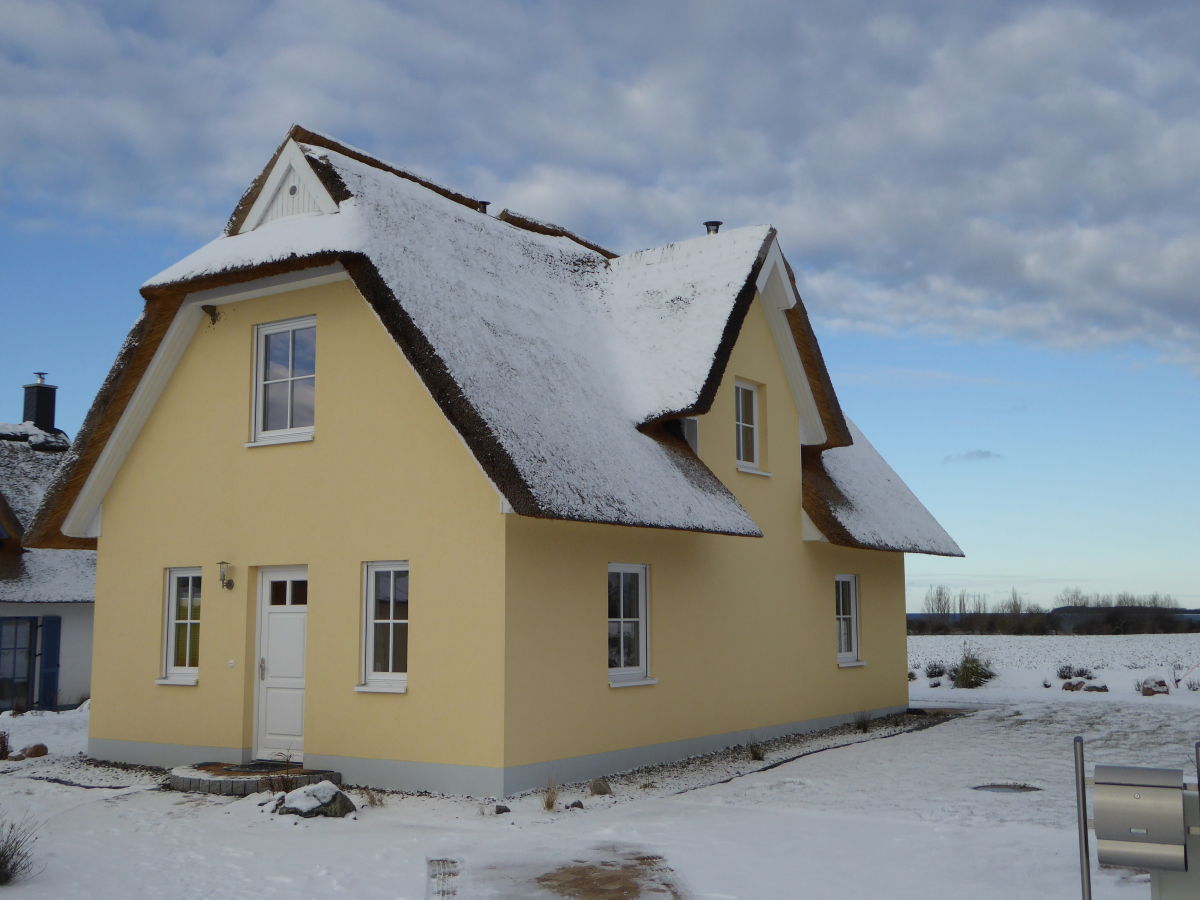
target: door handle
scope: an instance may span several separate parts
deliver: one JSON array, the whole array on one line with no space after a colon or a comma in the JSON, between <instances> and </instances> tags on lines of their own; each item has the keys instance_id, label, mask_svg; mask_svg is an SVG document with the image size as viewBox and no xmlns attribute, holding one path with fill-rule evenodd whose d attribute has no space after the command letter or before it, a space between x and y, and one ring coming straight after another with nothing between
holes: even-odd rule
<instances>
[{"instance_id":1,"label":"door handle","mask_svg":"<svg viewBox=\"0 0 1200 900\"><path fill-rule=\"evenodd\" d=\"M265 657L260 657L259 664L259 672L260 680L265 680L266 674L266 662Z\"/></svg>"}]
</instances>

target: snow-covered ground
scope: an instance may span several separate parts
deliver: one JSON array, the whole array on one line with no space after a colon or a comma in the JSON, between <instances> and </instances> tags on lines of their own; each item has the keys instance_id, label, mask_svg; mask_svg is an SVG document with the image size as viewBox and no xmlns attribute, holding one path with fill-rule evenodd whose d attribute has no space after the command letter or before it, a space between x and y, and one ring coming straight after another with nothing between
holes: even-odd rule
<instances>
[{"instance_id":1,"label":"snow-covered ground","mask_svg":"<svg viewBox=\"0 0 1200 900\"><path fill-rule=\"evenodd\" d=\"M8 890L11 897L96 898L422 898L439 896L428 872L459 871L436 884L455 887L457 899L619 896L570 892L564 885L585 883L593 865L602 876L631 870L671 888L643 896L717 900L806 897L1009 900L1078 897L1072 754L1073 735L1086 737L1089 769L1097 763L1181 767L1194 779L1193 743L1200 738L1200 691L1146 698L1133 693L1134 678L1168 676L1172 662L1185 669L1200 661L1200 636L1067 638L968 638L1000 673L990 686L974 691L929 687L923 674L910 685L915 705L977 707L973 714L918 731L854 730L768 746L766 763L753 763L744 750L697 763L613 778L614 797L592 797L579 787L562 788L555 812L545 812L538 794L506 800L513 812L496 816L493 804L465 798L385 795L383 807L367 807L364 794L348 791L362 807L355 818L303 820L265 813L261 796L236 799L158 791L159 775L143 770L99 767L82 760L87 711L0 718L17 749L38 739L50 746L50 756L0 764L0 816L12 820L27 814L41 824L35 851L43 871ZM1094 866L1094 897L1148 898L1148 876ZM962 638L911 638L910 659L916 671L932 658L950 662L961 654ZM1053 674L1061 661L1091 668L1110 693L1064 693ZM1042 790L1004 795L972 789L980 784L1020 782ZM762 772L753 769L803 753L809 754ZM577 798L585 809L563 808Z\"/></svg>"}]
</instances>

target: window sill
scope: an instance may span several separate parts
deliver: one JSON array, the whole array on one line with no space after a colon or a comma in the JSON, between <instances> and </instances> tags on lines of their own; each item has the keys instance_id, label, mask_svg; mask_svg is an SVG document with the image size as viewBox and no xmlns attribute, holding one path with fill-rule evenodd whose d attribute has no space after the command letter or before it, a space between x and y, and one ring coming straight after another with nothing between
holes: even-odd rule
<instances>
[{"instance_id":1,"label":"window sill","mask_svg":"<svg viewBox=\"0 0 1200 900\"><path fill-rule=\"evenodd\" d=\"M407 693L407 682L401 683L371 683L355 685L353 691L361 693L383 693L402 694Z\"/></svg>"},{"instance_id":2,"label":"window sill","mask_svg":"<svg viewBox=\"0 0 1200 900\"><path fill-rule=\"evenodd\" d=\"M770 478L774 475L770 472L766 471L740 463L736 467L738 471L743 473L757 475Z\"/></svg>"},{"instance_id":3,"label":"window sill","mask_svg":"<svg viewBox=\"0 0 1200 900\"><path fill-rule=\"evenodd\" d=\"M263 435L250 442L245 443L244 446L249 448L254 447L303 442L310 442L314 440L314 431L305 431L307 432L292 433L276 435Z\"/></svg>"},{"instance_id":4,"label":"window sill","mask_svg":"<svg viewBox=\"0 0 1200 900\"><path fill-rule=\"evenodd\" d=\"M194 686L198 684L198 674L176 674L154 680L156 685L187 686Z\"/></svg>"},{"instance_id":5,"label":"window sill","mask_svg":"<svg viewBox=\"0 0 1200 900\"><path fill-rule=\"evenodd\" d=\"M610 678L609 683L610 688L619 688L641 686L655 685L659 682L656 678L648 677L641 678L619 679L614 679Z\"/></svg>"},{"instance_id":6,"label":"window sill","mask_svg":"<svg viewBox=\"0 0 1200 900\"><path fill-rule=\"evenodd\" d=\"M863 660L839 660L837 664L839 668L850 668L865 667L867 663Z\"/></svg>"}]
</instances>

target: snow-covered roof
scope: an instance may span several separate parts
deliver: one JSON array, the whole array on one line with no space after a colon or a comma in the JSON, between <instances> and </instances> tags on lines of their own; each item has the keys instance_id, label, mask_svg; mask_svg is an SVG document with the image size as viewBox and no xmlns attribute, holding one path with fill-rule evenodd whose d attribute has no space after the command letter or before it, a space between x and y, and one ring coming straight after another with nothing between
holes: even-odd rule
<instances>
[{"instance_id":1,"label":"snow-covered roof","mask_svg":"<svg viewBox=\"0 0 1200 900\"><path fill-rule=\"evenodd\" d=\"M43 431L30 423L0 424L0 532L0 602L89 602L94 597L95 552L87 550L22 550L19 545L24 532L31 524L47 490L64 460L69 442L61 431Z\"/></svg>"},{"instance_id":2,"label":"snow-covered roof","mask_svg":"<svg viewBox=\"0 0 1200 900\"><path fill-rule=\"evenodd\" d=\"M762 534L745 509L667 423L709 409L739 330L763 277L773 272L790 285L784 323L820 418L805 459L852 440L791 275L769 225L737 228L619 257L562 229L508 212L490 217L479 202L296 126L240 202L224 234L148 281L141 290L148 304L93 405L77 443L78 454L54 488L34 532L34 546L88 546L88 539L61 529L186 295L335 263L346 271L514 512L531 516L745 535ZM825 533L830 541L885 549L914 549L929 542L892 532L901 545L856 542L852 529L841 526ZM271 211L286 179L311 211L275 216ZM805 492L805 507L826 502L826 493ZM818 510L814 523L832 519Z\"/></svg>"},{"instance_id":3,"label":"snow-covered roof","mask_svg":"<svg viewBox=\"0 0 1200 900\"><path fill-rule=\"evenodd\" d=\"M221 236L147 282L148 291L288 259L333 253L365 256L384 284L375 310L405 340L428 344L450 384L432 375L434 396L461 394L473 413L456 422L470 444L492 444L502 455L489 474L517 512L555 518L754 535L760 530L729 491L685 450L638 427L697 408L737 304L748 292L774 233L768 226L737 229L611 260L569 238L524 230L434 192L420 184L324 147L300 144L304 154L345 187L338 215L293 216L269 222L247 233Z\"/></svg>"},{"instance_id":4,"label":"snow-covered roof","mask_svg":"<svg viewBox=\"0 0 1200 900\"><path fill-rule=\"evenodd\" d=\"M853 444L804 455L804 509L830 542L869 549L880 549L949 556L963 556L960 548L879 454L854 423L847 418Z\"/></svg>"}]
</instances>

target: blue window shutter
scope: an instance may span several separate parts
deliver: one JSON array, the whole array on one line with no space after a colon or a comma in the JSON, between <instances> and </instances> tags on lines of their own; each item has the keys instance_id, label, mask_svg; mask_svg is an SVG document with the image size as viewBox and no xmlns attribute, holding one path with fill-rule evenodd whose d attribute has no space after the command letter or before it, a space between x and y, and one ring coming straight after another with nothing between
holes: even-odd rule
<instances>
[{"instance_id":1,"label":"blue window shutter","mask_svg":"<svg viewBox=\"0 0 1200 900\"><path fill-rule=\"evenodd\" d=\"M60 652L61 616L44 616L41 620L41 648L38 697L37 706L43 709L56 709L58 704L59 662Z\"/></svg>"}]
</instances>

